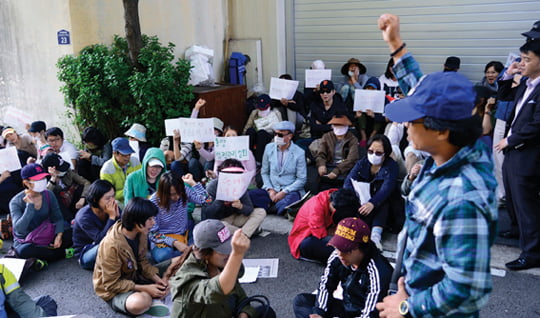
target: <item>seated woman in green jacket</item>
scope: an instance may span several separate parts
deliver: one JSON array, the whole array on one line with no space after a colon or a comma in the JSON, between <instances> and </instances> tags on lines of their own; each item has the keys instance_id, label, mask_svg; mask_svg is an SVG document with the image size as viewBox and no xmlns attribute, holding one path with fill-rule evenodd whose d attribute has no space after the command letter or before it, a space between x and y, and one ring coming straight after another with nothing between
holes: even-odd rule
<instances>
[{"instance_id":1,"label":"seated woman in green jacket","mask_svg":"<svg viewBox=\"0 0 540 318\"><path fill-rule=\"evenodd\" d=\"M143 160L141 169L138 170L128 175L124 188L124 203L127 204L129 200L135 197L141 197L147 199L157 191L158 184L162 174L166 171L166 162L164 154L162 150L158 148L152 147L147 150Z\"/></svg>"},{"instance_id":2,"label":"seated woman in green jacket","mask_svg":"<svg viewBox=\"0 0 540 318\"><path fill-rule=\"evenodd\" d=\"M225 224L218 220L208 219L197 224L194 229L194 245L192 254L188 257L179 270L170 280L173 303L171 317L208 317L214 318L227 317L254 318L260 315L257 310L248 305L242 308L238 308L242 301L248 297L238 282L238 277L243 275L242 260L250 245L250 239L239 229L232 235ZM241 312L236 317L235 312Z\"/></svg>"}]
</instances>

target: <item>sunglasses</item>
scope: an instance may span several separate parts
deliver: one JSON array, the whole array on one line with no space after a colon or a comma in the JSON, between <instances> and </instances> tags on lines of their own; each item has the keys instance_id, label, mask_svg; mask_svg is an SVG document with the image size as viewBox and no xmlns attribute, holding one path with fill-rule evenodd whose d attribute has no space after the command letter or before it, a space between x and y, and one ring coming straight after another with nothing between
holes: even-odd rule
<instances>
[{"instance_id":1,"label":"sunglasses","mask_svg":"<svg viewBox=\"0 0 540 318\"><path fill-rule=\"evenodd\" d=\"M324 89L320 91L320 94L326 94L324 93L329 94L331 93L331 90L325 89Z\"/></svg>"},{"instance_id":2,"label":"sunglasses","mask_svg":"<svg viewBox=\"0 0 540 318\"><path fill-rule=\"evenodd\" d=\"M384 155L384 152L369 150L368 148L367 153L370 154L374 154L379 157Z\"/></svg>"},{"instance_id":3,"label":"sunglasses","mask_svg":"<svg viewBox=\"0 0 540 318\"><path fill-rule=\"evenodd\" d=\"M290 134L291 133L280 133L276 132L275 131L274 136L277 136L281 138Z\"/></svg>"}]
</instances>

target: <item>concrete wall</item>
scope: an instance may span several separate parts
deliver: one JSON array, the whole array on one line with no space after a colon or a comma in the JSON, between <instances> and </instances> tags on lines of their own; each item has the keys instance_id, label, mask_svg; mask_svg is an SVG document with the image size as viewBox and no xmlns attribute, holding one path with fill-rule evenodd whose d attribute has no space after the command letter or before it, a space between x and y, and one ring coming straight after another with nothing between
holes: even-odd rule
<instances>
[{"instance_id":1,"label":"concrete wall","mask_svg":"<svg viewBox=\"0 0 540 318\"><path fill-rule=\"evenodd\" d=\"M55 65L59 57L68 54L75 54L88 45L98 43L111 43L114 34L125 35L122 0L64 0L46 1L24 0L0 0L0 122L5 122L7 109L15 108L22 111L28 121L41 119L47 122L48 126L59 126L65 129L69 139L78 141L78 135L65 115L67 110L63 97L59 90L61 83L56 79L57 69ZM157 35L163 44L170 42L176 44L175 57L183 57L185 49L194 44L205 46L214 50L214 71L219 81L223 72L223 49L228 11L226 0L183 0L179 1L159 0L139 0L139 11L142 34ZM65 29L71 32L71 45L57 45L56 32L61 29Z\"/></svg>"}]
</instances>

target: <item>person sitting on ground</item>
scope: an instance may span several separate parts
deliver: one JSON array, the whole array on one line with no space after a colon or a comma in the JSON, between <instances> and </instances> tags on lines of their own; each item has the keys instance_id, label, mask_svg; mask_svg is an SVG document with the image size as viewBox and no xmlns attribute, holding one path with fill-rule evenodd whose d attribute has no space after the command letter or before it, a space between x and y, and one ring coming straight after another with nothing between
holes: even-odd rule
<instances>
[{"instance_id":1,"label":"person sitting on ground","mask_svg":"<svg viewBox=\"0 0 540 318\"><path fill-rule=\"evenodd\" d=\"M207 189L209 197L206 204L202 207L202 219L218 219L225 223L232 232L241 227L244 234L250 237L255 233L262 223L266 215L266 211L261 208L254 208L247 191L238 199L234 201L225 201L216 199L220 173L244 173L245 171L240 161L233 159L226 159L218 168L218 179L214 179L207 185Z\"/></svg>"},{"instance_id":2,"label":"person sitting on ground","mask_svg":"<svg viewBox=\"0 0 540 318\"><path fill-rule=\"evenodd\" d=\"M350 114L346 106L341 99L336 93L333 82L329 80L323 80L319 86L319 94L321 99L313 101L310 105L310 116L311 138L316 139L321 138L324 133L332 131L332 127L328 123L335 114Z\"/></svg>"},{"instance_id":3,"label":"person sitting on ground","mask_svg":"<svg viewBox=\"0 0 540 318\"><path fill-rule=\"evenodd\" d=\"M248 150L248 159L240 161L246 172L253 172L255 175L256 167L256 163L255 158L251 150ZM238 136L238 130L230 126L224 127L224 137L234 137ZM216 159L214 163L214 168L213 173L207 173L207 177L213 179L217 178L217 170L218 168L224 160L218 160Z\"/></svg>"},{"instance_id":4,"label":"person sitting on ground","mask_svg":"<svg viewBox=\"0 0 540 318\"><path fill-rule=\"evenodd\" d=\"M321 278L317 294L307 293L296 295L293 304L295 318L350 317L379 317L375 304L386 296L393 270L391 265L370 240L370 230L367 224L359 218L346 218L339 222L335 234L328 244L336 249L328 259L326 268ZM342 290L342 300L335 298L333 294L341 283Z\"/></svg>"},{"instance_id":5,"label":"person sitting on ground","mask_svg":"<svg viewBox=\"0 0 540 318\"><path fill-rule=\"evenodd\" d=\"M61 209L64 219L69 222L73 219L77 211L84 206L90 182L72 170L70 168L69 163L65 161L58 154L52 153L45 156L41 163L43 167L51 176L48 183L47 188L55 194Z\"/></svg>"},{"instance_id":6,"label":"person sitting on ground","mask_svg":"<svg viewBox=\"0 0 540 318\"><path fill-rule=\"evenodd\" d=\"M153 147L148 149L143 160L141 169L134 172L127 176L124 188L124 199L127 203L131 198L136 197L148 198L155 193L161 176L166 170L166 161L163 152L158 148Z\"/></svg>"},{"instance_id":7,"label":"person sitting on ground","mask_svg":"<svg viewBox=\"0 0 540 318\"><path fill-rule=\"evenodd\" d=\"M152 195L150 201L160 209L155 219L155 224L151 229L149 237L151 245L151 254L154 261L158 263L182 254L188 247L189 242L188 238L193 226L189 220L188 211L188 203L203 204L207 197L207 192L201 184L194 181L193 176L189 173L183 176L178 175L172 171L167 171L161 177L159 181L157 192ZM189 187L184 186L185 182Z\"/></svg>"},{"instance_id":8,"label":"person sitting on ground","mask_svg":"<svg viewBox=\"0 0 540 318\"><path fill-rule=\"evenodd\" d=\"M112 184L105 180L96 180L90 185L87 195L88 204L78 211L73 222L73 247L75 250L75 255L79 257L79 263L83 269L93 270L98 250L99 244L109 230L120 217L121 212L115 199L115 190Z\"/></svg>"},{"instance_id":9,"label":"person sitting on ground","mask_svg":"<svg viewBox=\"0 0 540 318\"><path fill-rule=\"evenodd\" d=\"M213 170L214 166L215 159L214 146L214 142L208 142L202 143L194 139L193 144L195 149L199 155L199 163L196 170L196 176L193 177L197 180L201 180L205 176L206 172ZM216 137L221 137L223 133L223 127L224 123L220 119L216 117L212 117L214 125L214 133Z\"/></svg>"},{"instance_id":10,"label":"person sitting on ground","mask_svg":"<svg viewBox=\"0 0 540 318\"><path fill-rule=\"evenodd\" d=\"M262 162L262 159L266 145L271 142L273 131L272 127L275 124L282 121L281 113L276 109L271 109L271 98L266 94L261 94L257 99L256 109L253 110L250 115L243 130L243 134L250 136L250 149L254 154L257 162Z\"/></svg>"},{"instance_id":11,"label":"person sitting on ground","mask_svg":"<svg viewBox=\"0 0 540 318\"><path fill-rule=\"evenodd\" d=\"M32 138L37 151L37 155L36 160L40 160L41 159L39 151L41 147L47 144L45 137L46 125L46 123L42 121L33 121L28 128L28 133Z\"/></svg>"},{"instance_id":12,"label":"person sitting on ground","mask_svg":"<svg viewBox=\"0 0 540 318\"><path fill-rule=\"evenodd\" d=\"M33 142L31 137L27 135L19 135L14 128L8 127L3 129L2 133L2 137L6 140L6 148L14 147L18 150L25 151L33 157L37 157L37 151L36 147Z\"/></svg>"},{"instance_id":13,"label":"person sitting on ground","mask_svg":"<svg viewBox=\"0 0 540 318\"><path fill-rule=\"evenodd\" d=\"M64 133L59 127L53 127L48 129L45 133L45 138L47 142L51 147L55 153L59 154L65 161L70 163L71 169L76 170L77 162L79 155L78 151L74 145L64 139Z\"/></svg>"},{"instance_id":14,"label":"person sitting on ground","mask_svg":"<svg viewBox=\"0 0 540 318\"><path fill-rule=\"evenodd\" d=\"M0 317L15 317L33 318L57 316L57 303L48 295L40 296L33 299L22 289L14 274L3 264L0 264Z\"/></svg>"},{"instance_id":15,"label":"person sitting on ground","mask_svg":"<svg viewBox=\"0 0 540 318\"><path fill-rule=\"evenodd\" d=\"M94 127L88 127L84 129L82 136L82 141L84 145L84 150L79 151L80 157L78 163L78 170L79 174L91 182L93 182L98 179L100 171L104 163L112 157L112 147L110 143L100 130Z\"/></svg>"},{"instance_id":16,"label":"person sitting on ground","mask_svg":"<svg viewBox=\"0 0 540 318\"><path fill-rule=\"evenodd\" d=\"M358 147L358 140L349 129L352 124L346 115L336 115L328 122L332 127L332 131L324 134L319 145L315 159L318 174L320 178L319 186L319 190L324 190L335 187L341 187L346 176L359 158Z\"/></svg>"},{"instance_id":17,"label":"person sitting on ground","mask_svg":"<svg viewBox=\"0 0 540 318\"><path fill-rule=\"evenodd\" d=\"M146 127L141 124L135 123L123 134L128 137L130 147L134 150L133 157L137 158L140 162L144 157L147 150L152 146L147 142L146 135Z\"/></svg>"},{"instance_id":18,"label":"person sitting on ground","mask_svg":"<svg viewBox=\"0 0 540 318\"><path fill-rule=\"evenodd\" d=\"M271 100L271 107L280 111L283 120L287 120L291 122L296 126L297 130L299 130L307 114L303 95L300 91L295 91L292 99L282 98L280 100L274 99ZM294 80L290 74L283 74L279 76L280 79L289 80Z\"/></svg>"},{"instance_id":19,"label":"person sitting on ground","mask_svg":"<svg viewBox=\"0 0 540 318\"><path fill-rule=\"evenodd\" d=\"M119 203L122 208L124 204L124 196L123 192L127 176L141 168L141 164L137 158L131 155L135 151L130 147L128 139L119 137L112 140L113 157L109 160L105 162L100 172L100 179L109 181L115 189L115 198Z\"/></svg>"},{"instance_id":20,"label":"person sitting on ground","mask_svg":"<svg viewBox=\"0 0 540 318\"><path fill-rule=\"evenodd\" d=\"M242 276L244 271L242 261L250 245L250 239L239 229L232 235L226 225L219 220L209 219L197 224L194 229L194 243L193 250L182 266L170 280L173 305L171 312L171 317L186 318L196 317L207 318L228 318L233 316L236 312L240 312L239 318L258 317L262 314L247 304L239 309L239 305L248 297L237 279Z\"/></svg>"},{"instance_id":21,"label":"person sitting on ground","mask_svg":"<svg viewBox=\"0 0 540 318\"><path fill-rule=\"evenodd\" d=\"M337 224L343 219L349 217L359 216L358 212L359 204L354 191L350 189L330 189L320 193L306 201L296 216L291 230L288 239L289 246L292 256L298 259L312 260L325 263L332 252L333 248L327 245L334 234Z\"/></svg>"},{"instance_id":22,"label":"person sitting on ground","mask_svg":"<svg viewBox=\"0 0 540 318\"><path fill-rule=\"evenodd\" d=\"M372 229L371 240L375 243L378 248L382 250L382 233L392 212L392 201L396 200L400 200L399 190L397 180L399 169L398 165L390 156L392 152L392 148L387 137L383 135L377 134L369 139L367 145L367 156L357 162L347 177L344 184L344 188L354 189L353 181L367 183L369 183L369 193L364 194L370 197L367 202L361 202L361 206L358 211L366 222ZM359 194L359 198L363 197Z\"/></svg>"},{"instance_id":23,"label":"person sitting on ground","mask_svg":"<svg viewBox=\"0 0 540 318\"><path fill-rule=\"evenodd\" d=\"M443 71L446 72L458 72L458 71L460 68L460 63L461 61L459 57L453 56L449 56L445 61L445 62L443 66Z\"/></svg>"},{"instance_id":24,"label":"person sitting on ground","mask_svg":"<svg viewBox=\"0 0 540 318\"><path fill-rule=\"evenodd\" d=\"M168 308L160 302L152 300L164 298L168 292L168 282L166 277L162 278L161 273L164 273L171 261L152 266L146 257L148 246L147 236L155 223L154 219L158 212L157 207L148 200L138 197L133 197L127 204L122 213L121 219L111 227L99 245L93 276L93 285L95 293L110 305L113 310L128 315L136 316L145 313L151 316L163 316L169 314Z\"/></svg>"},{"instance_id":25,"label":"person sitting on ground","mask_svg":"<svg viewBox=\"0 0 540 318\"><path fill-rule=\"evenodd\" d=\"M44 168L38 164L28 164L21 171L21 176L23 185L26 189L15 196L10 202L10 212L12 217L14 238L13 243L17 256L25 259L32 258L36 258L43 261L53 261L65 258L71 258L74 253L74 249L69 247L72 245L71 230L65 226L65 221L63 217L57 200L55 196L51 191L47 190L47 178L49 174L45 172ZM37 235L40 230L45 235ZM54 231L48 231L53 227Z\"/></svg>"},{"instance_id":26,"label":"person sitting on ground","mask_svg":"<svg viewBox=\"0 0 540 318\"><path fill-rule=\"evenodd\" d=\"M261 175L263 182L262 188L258 189L250 190L249 194L252 201L256 207L261 207L268 212L272 205L278 215L284 214L284 208L292 203L299 200L304 193L304 188L307 177L305 153L303 149L293 143L292 140L295 129L295 125L287 121L282 121L273 126L275 133L274 141L266 146L264 153L261 171Z\"/></svg>"}]
</instances>

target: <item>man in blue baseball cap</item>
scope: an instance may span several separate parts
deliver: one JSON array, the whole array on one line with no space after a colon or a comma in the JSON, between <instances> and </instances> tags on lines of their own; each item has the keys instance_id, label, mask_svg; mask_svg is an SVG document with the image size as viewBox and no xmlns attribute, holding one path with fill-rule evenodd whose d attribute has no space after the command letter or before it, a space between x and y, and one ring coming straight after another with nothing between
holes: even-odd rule
<instances>
[{"instance_id":1,"label":"man in blue baseball cap","mask_svg":"<svg viewBox=\"0 0 540 318\"><path fill-rule=\"evenodd\" d=\"M270 207L275 208L275 212L280 215L284 213L284 209L290 204L299 200L304 193L304 188L307 178L307 170L304 150L292 142L295 129L295 125L288 121L281 121L273 125L274 135L274 142L268 144L265 148L261 170L261 176L263 181L263 185L261 189L255 189L250 191L250 196L255 206L263 208L268 212Z\"/></svg>"},{"instance_id":2,"label":"man in blue baseball cap","mask_svg":"<svg viewBox=\"0 0 540 318\"><path fill-rule=\"evenodd\" d=\"M124 198L123 191L126 179L129 174L140 169L141 165L140 161L134 156L131 155L135 152L129 144L129 139L118 137L111 142L113 153L113 157L104 163L100 171L100 179L107 180L114 186L115 192L115 198L118 202L121 209L124 205Z\"/></svg>"},{"instance_id":3,"label":"man in blue baseball cap","mask_svg":"<svg viewBox=\"0 0 540 318\"><path fill-rule=\"evenodd\" d=\"M490 269L490 249L496 235L497 221L496 181L493 172L493 164L487 147L477 139L482 134L481 118L473 114L475 95L472 83L457 72L438 72L423 76L418 64L406 49L399 32L399 17L384 13L379 19L379 27L395 61L394 71L402 89L409 96L386 106L386 115L390 120L405 123L414 148L431 154L414 181L407 199L406 220L398 245L404 249L401 273L396 294L387 297L377 305L381 317L440 317L444 316L477 317L481 307L486 304L492 288Z\"/></svg>"}]
</instances>

